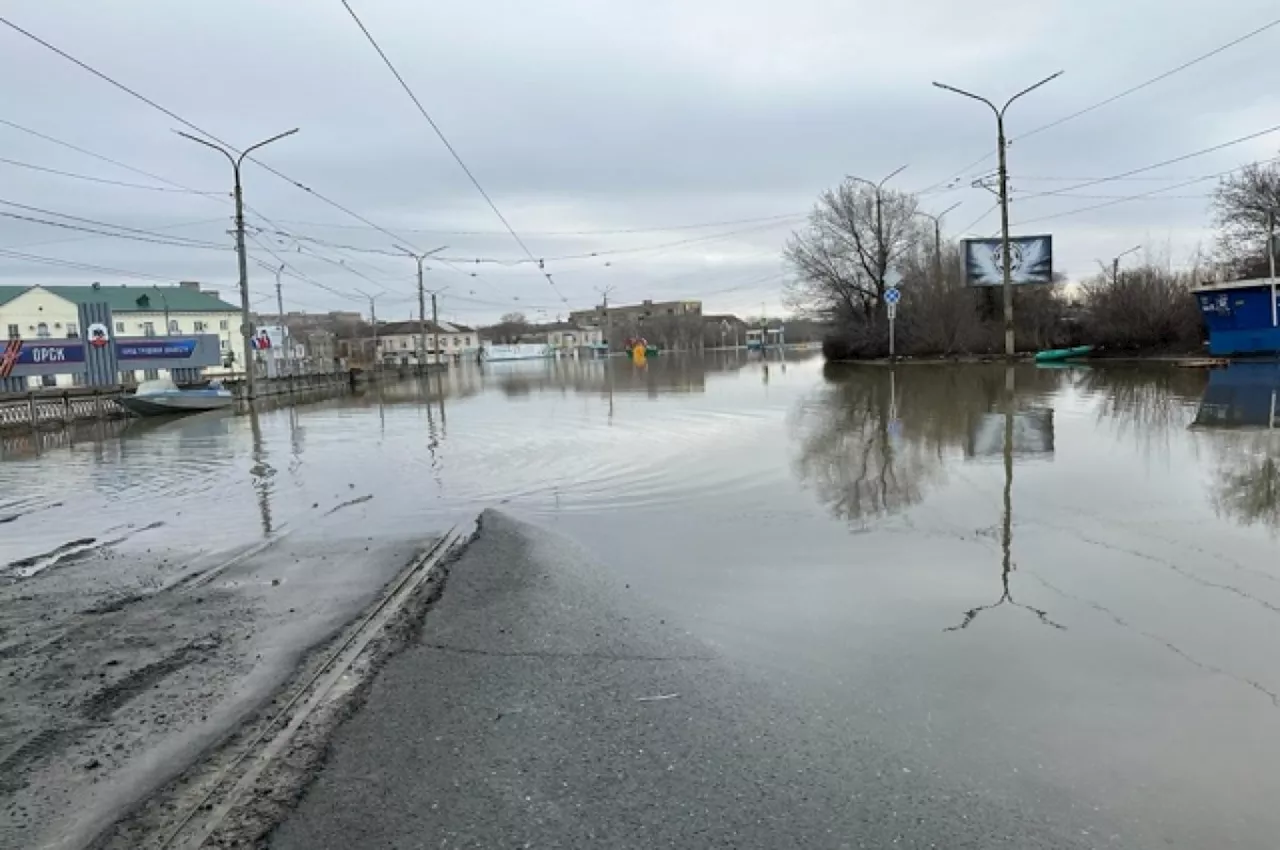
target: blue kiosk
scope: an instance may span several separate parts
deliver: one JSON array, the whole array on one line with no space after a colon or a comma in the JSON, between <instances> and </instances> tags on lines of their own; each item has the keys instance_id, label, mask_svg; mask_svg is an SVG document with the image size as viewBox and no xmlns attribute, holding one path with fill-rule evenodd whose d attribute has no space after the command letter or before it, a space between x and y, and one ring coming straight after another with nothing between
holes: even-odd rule
<instances>
[{"instance_id":1,"label":"blue kiosk","mask_svg":"<svg viewBox=\"0 0 1280 850\"><path fill-rule=\"evenodd\" d=\"M1209 353L1216 356L1271 355L1280 357L1280 297L1274 284L1270 279L1256 279L1204 285L1193 290L1209 335Z\"/></svg>"}]
</instances>

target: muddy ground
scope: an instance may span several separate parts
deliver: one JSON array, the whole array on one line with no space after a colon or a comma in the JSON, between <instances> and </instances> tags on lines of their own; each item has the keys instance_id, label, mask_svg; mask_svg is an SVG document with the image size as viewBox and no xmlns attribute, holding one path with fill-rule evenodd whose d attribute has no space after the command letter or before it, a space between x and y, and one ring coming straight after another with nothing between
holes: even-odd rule
<instances>
[{"instance_id":1,"label":"muddy ground","mask_svg":"<svg viewBox=\"0 0 1280 850\"><path fill-rule=\"evenodd\" d=\"M395 540L359 535L359 512L372 509L369 499L356 496L332 506L316 505L315 518L303 534L278 533L251 545L218 551L183 552L153 524L124 527L102 540L70 540L62 547L0 567L0 847L83 847L120 816L255 714L270 711L271 697L310 649L324 642L376 598L383 587L435 537L427 530ZM344 514L342 523L326 521L336 512Z\"/></svg>"}]
</instances>

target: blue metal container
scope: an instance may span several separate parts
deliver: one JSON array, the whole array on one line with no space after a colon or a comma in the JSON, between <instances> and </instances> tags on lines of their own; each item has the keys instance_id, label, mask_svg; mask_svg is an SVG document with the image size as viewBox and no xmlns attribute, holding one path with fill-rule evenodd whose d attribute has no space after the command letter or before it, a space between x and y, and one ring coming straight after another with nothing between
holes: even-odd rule
<instances>
[{"instance_id":1,"label":"blue metal container","mask_svg":"<svg viewBox=\"0 0 1280 850\"><path fill-rule=\"evenodd\" d=\"M1208 285L1194 290L1209 336L1209 352L1216 356L1255 355L1280 355L1280 328L1275 325L1270 281L1262 279Z\"/></svg>"}]
</instances>

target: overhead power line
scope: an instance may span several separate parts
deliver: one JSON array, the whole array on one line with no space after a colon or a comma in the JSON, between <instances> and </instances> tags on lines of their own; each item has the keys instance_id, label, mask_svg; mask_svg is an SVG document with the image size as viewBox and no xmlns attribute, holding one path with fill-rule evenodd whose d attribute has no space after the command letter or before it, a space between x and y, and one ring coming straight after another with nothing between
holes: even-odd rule
<instances>
[{"instance_id":1,"label":"overhead power line","mask_svg":"<svg viewBox=\"0 0 1280 850\"><path fill-rule=\"evenodd\" d=\"M1020 226L1030 223L1039 222L1076 215L1080 213L1093 211L1132 201L1144 199L1159 195L1164 192L1219 178L1246 168L1248 164L1211 175L1196 178L1170 186L1154 189L1146 192L1128 196L1123 196L1100 203L1061 212L1023 220L1016 222L1014 226ZM1257 164L1265 164L1280 161L1279 157Z\"/></svg>"},{"instance_id":2,"label":"overhead power line","mask_svg":"<svg viewBox=\"0 0 1280 850\"><path fill-rule=\"evenodd\" d=\"M112 86L122 91L194 131L237 153L241 153L240 149L126 85L0 15L1 23ZM404 239L361 215L254 157L248 159L281 179L332 207L393 238Z\"/></svg>"},{"instance_id":3,"label":"overhead power line","mask_svg":"<svg viewBox=\"0 0 1280 850\"><path fill-rule=\"evenodd\" d=\"M793 212L777 215L748 218L658 226L607 229L571 230L523 230L524 236L564 237L581 236L616 235L670 232L776 221L804 217L808 212ZM453 230L422 228L396 228L402 232L438 235L479 236L508 235L506 230ZM277 221L309 227L345 229L367 229L360 225L325 223L281 218Z\"/></svg>"},{"instance_id":4,"label":"overhead power line","mask_svg":"<svg viewBox=\"0 0 1280 850\"><path fill-rule=\"evenodd\" d=\"M525 242L515 230L469 167L432 117L347 0L340 0L351 17L415 106L507 231L532 262L538 262ZM549 273L543 273L546 280L561 301L567 305L568 301L560 291Z\"/></svg>"},{"instance_id":5,"label":"overhead power line","mask_svg":"<svg viewBox=\"0 0 1280 850\"><path fill-rule=\"evenodd\" d=\"M101 273L105 273L155 281L172 282L172 278L153 275L147 273L83 263L36 255L4 249L0 249L0 256L28 261L40 264Z\"/></svg>"},{"instance_id":6,"label":"overhead power line","mask_svg":"<svg viewBox=\"0 0 1280 850\"><path fill-rule=\"evenodd\" d=\"M1142 167L1106 177L1089 180L1064 188L1061 192L1068 192L1133 176L1181 162L1280 131L1280 125L1275 125L1266 129L1183 155ZM1173 186L1164 187L1170 189L1207 179L1202 176Z\"/></svg>"},{"instance_id":7,"label":"overhead power line","mask_svg":"<svg viewBox=\"0 0 1280 850\"><path fill-rule=\"evenodd\" d=\"M1272 20L1253 30L1175 67L1159 74L1125 90L1011 139L1011 142L1027 138L1063 124L1108 105L1177 74L1280 25L1280 18ZM960 169L951 176L922 190L917 194L925 194L945 186L959 179L973 168L995 156L999 151L990 151Z\"/></svg>"},{"instance_id":8,"label":"overhead power line","mask_svg":"<svg viewBox=\"0 0 1280 850\"><path fill-rule=\"evenodd\" d=\"M84 224L109 228L129 234L134 234L163 240L186 247L223 249L227 246L207 241L174 236L156 232L68 214L43 208L23 204L0 198L0 204L29 212L53 216ZM106 236L122 236L124 235L97 231Z\"/></svg>"},{"instance_id":9,"label":"overhead power line","mask_svg":"<svg viewBox=\"0 0 1280 850\"><path fill-rule=\"evenodd\" d=\"M205 245L182 241L175 241L131 234L107 231L54 221L35 217L0 211L0 217L69 230L89 233L104 236L175 247L204 249L228 251L234 249L229 246L220 246L212 244Z\"/></svg>"},{"instance_id":10,"label":"overhead power line","mask_svg":"<svg viewBox=\"0 0 1280 850\"><path fill-rule=\"evenodd\" d=\"M120 187L151 191L171 193L200 194L225 194L167 187L159 187L113 180L59 170L5 158L0 158L0 163L45 173L97 183Z\"/></svg>"},{"instance_id":11,"label":"overhead power line","mask_svg":"<svg viewBox=\"0 0 1280 850\"><path fill-rule=\"evenodd\" d=\"M1169 70L1105 99L1072 113L1026 132L1014 138L1014 141L1022 140L1063 124L1115 102L1123 98L1164 80L1280 25L1280 18L1276 18L1261 26L1229 42L1213 49Z\"/></svg>"}]
</instances>

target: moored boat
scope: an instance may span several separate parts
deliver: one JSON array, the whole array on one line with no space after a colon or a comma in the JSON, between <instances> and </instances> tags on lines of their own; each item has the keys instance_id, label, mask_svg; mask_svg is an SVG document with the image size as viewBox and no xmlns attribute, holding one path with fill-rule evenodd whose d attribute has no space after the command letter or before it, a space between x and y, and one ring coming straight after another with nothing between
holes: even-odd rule
<instances>
[{"instance_id":1,"label":"moored boat","mask_svg":"<svg viewBox=\"0 0 1280 850\"><path fill-rule=\"evenodd\" d=\"M1043 350L1036 353L1035 361L1041 363L1061 362L1073 358L1085 356L1095 350L1093 345L1083 345L1067 348Z\"/></svg>"},{"instance_id":2,"label":"moored boat","mask_svg":"<svg viewBox=\"0 0 1280 850\"><path fill-rule=\"evenodd\" d=\"M229 407L234 401L232 394L217 382L211 382L208 386L200 388L180 388L169 379L143 381L134 394L122 397L118 402L129 412L139 416L154 416L197 413Z\"/></svg>"}]
</instances>

